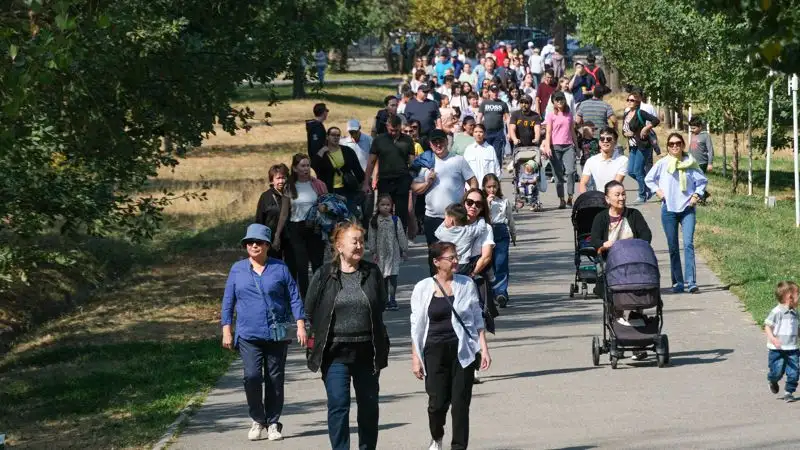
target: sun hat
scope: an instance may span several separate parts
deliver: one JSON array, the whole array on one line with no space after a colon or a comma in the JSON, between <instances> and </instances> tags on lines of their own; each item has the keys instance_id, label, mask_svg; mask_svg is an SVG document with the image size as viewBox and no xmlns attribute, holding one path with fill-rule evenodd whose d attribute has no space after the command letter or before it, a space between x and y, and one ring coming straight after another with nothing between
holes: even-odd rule
<instances>
[{"instance_id":1,"label":"sun hat","mask_svg":"<svg viewBox=\"0 0 800 450\"><path fill-rule=\"evenodd\" d=\"M271 243L271 232L270 228L262 224L255 223L248 225L245 237L241 239L240 244L244 245L246 241L251 240L263 241Z\"/></svg>"}]
</instances>

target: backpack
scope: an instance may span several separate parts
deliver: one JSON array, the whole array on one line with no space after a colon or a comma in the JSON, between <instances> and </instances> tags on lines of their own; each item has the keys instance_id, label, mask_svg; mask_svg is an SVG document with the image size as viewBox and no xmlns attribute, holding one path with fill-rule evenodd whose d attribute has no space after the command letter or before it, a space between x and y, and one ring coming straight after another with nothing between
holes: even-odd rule
<instances>
[{"instance_id":1,"label":"backpack","mask_svg":"<svg viewBox=\"0 0 800 450\"><path fill-rule=\"evenodd\" d=\"M597 75L598 71L599 73L600 67L596 65L594 70L590 70L587 66L584 66L584 68L589 75L594 79L594 85L600 85L599 79L598 79Z\"/></svg>"}]
</instances>

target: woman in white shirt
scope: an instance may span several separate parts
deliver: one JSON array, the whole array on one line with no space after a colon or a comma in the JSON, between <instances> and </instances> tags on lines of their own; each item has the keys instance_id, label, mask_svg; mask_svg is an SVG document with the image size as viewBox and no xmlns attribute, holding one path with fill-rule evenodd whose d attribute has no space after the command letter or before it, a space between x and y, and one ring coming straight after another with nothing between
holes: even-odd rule
<instances>
[{"instance_id":1,"label":"woman in white shirt","mask_svg":"<svg viewBox=\"0 0 800 450\"><path fill-rule=\"evenodd\" d=\"M463 157L466 160L479 183L483 180L484 176L490 173L500 173L501 168L497 158L493 147L485 142L485 126L482 124L476 124L473 131L473 137L476 141L465 148Z\"/></svg>"},{"instance_id":2,"label":"woman in white shirt","mask_svg":"<svg viewBox=\"0 0 800 450\"><path fill-rule=\"evenodd\" d=\"M493 266L495 279L493 290L498 304L501 308L505 308L508 302L509 264L508 260L510 243L516 243L516 233L512 205L510 199L505 198L502 191L499 178L494 174L488 174L481 180L485 195L489 204L495 246L493 252Z\"/></svg>"},{"instance_id":3,"label":"woman in white shirt","mask_svg":"<svg viewBox=\"0 0 800 450\"><path fill-rule=\"evenodd\" d=\"M323 264L324 248L321 235L306 225L306 217L309 211L316 203L319 196L328 192L324 182L310 175L310 161L308 155L298 153L293 156L291 171L287 185L287 192L291 205L284 235L283 244L287 265L293 278L297 281L301 295L304 299L309 283L308 268L309 262L314 273Z\"/></svg>"},{"instance_id":4,"label":"woman in white shirt","mask_svg":"<svg viewBox=\"0 0 800 450\"><path fill-rule=\"evenodd\" d=\"M457 264L456 245L446 242L438 242L431 245L430 252L436 272L434 276L420 281L414 288L411 299L412 371L417 378L425 381L425 388L429 398L428 407L429 425L432 441L429 449L438 450L443 448L442 443L448 407L452 404L452 448L467 449L469 434L469 410L475 373L475 369L488 370L492 364L485 334L483 319L476 286L469 277L456 274Z\"/></svg>"}]
</instances>

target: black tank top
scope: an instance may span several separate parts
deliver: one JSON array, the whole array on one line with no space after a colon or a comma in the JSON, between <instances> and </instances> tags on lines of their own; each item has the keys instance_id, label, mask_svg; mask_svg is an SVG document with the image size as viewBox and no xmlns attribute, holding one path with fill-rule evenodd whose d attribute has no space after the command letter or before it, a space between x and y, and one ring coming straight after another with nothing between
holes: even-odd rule
<instances>
[{"instance_id":1,"label":"black tank top","mask_svg":"<svg viewBox=\"0 0 800 450\"><path fill-rule=\"evenodd\" d=\"M454 296L447 296L450 298L438 297L433 295L428 310L429 325L426 346L433 344L450 343L459 340L452 325L452 309L450 305L454 300Z\"/></svg>"}]
</instances>

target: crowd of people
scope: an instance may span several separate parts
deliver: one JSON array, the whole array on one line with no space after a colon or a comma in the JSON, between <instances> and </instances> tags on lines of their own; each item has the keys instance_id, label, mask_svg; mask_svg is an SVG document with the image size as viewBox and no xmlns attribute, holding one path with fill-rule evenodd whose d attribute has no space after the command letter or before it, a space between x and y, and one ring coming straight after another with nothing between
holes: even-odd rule
<instances>
[{"instance_id":1,"label":"crowd of people","mask_svg":"<svg viewBox=\"0 0 800 450\"><path fill-rule=\"evenodd\" d=\"M373 449L377 446L379 372L388 365L389 337L383 322L384 310L400 310L396 295L398 275L417 235L426 238L430 276L415 284L410 303L412 374L425 381L432 450L441 449L446 412L452 408L452 449L467 449L472 386L480 381L474 372L492 365L485 332L495 333L495 319L509 303L509 253L517 238L514 213L527 201L534 212L543 210L537 193L545 188L550 165L560 210L572 206L576 196L590 190L605 192L609 212L597 216L592 236L601 254L622 238L650 239L650 230L637 210L628 208L622 180L629 175L639 183L638 203L657 195L662 200L661 221L668 240L673 291L697 292L693 239L696 205L706 198L704 172L712 169L713 148L696 120L689 148L679 132L667 137L667 155L654 164L652 155L661 151L653 129L661 123L641 90L632 88L620 120L603 97L610 92L606 77L593 55L574 63L574 73L566 75L564 55L551 42L541 50L529 43L523 52L501 42L492 51L482 42L474 53L442 45L431 60L419 58L410 77L400 85L397 94L386 97L367 135L357 119L348 120L345 129L325 124L329 111L324 102L313 106L313 119L306 121L308 152L294 155L290 168L281 163L268 169L270 187L259 198L255 220L240 243L249 256L232 267L222 303L223 346L238 349L244 361L244 383L252 422L249 439L281 439L284 370L291 329L297 328L297 340L307 348L308 368L322 374L327 398L329 439L333 449L349 449L350 383L354 384L358 409L358 448ZM513 156L527 150L534 156L517 166ZM500 180L513 178L513 194L504 194ZM678 231L683 233L684 267L682 271ZM628 156L618 143L620 131L628 143Z\"/></svg>"}]
</instances>

